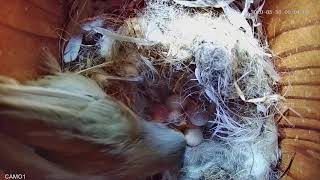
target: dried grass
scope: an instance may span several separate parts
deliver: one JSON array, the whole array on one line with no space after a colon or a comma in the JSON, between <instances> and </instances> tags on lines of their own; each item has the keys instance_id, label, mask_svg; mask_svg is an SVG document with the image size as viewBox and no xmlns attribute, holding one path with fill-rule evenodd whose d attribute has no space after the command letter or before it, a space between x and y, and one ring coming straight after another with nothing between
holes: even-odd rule
<instances>
[{"instance_id":1,"label":"dried grass","mask_svg":"<svg viewBox=\"0 0 320 180\"><path fill-rule=\"evenodd\" d=\"M197 9L183 7L180 0L175 0L176 4L168 0L149 0L145 9L134 18L127 19L118 30L109 29L103 26L98 26L94 23L84 25L83 29L87 32L99 34L101 37L95 42L94 46L83 46L79 54L76 71L86 72L90 76L94 76L98 71L92 71L92 66L104 62L109 62L101 69L105 78L104 85L107 93L111 94L127 104L132 109L141 116L148 117L148 104L161 101L162 97L173 93L178 94L184 99L190 98L196 101L200 109L205 110L215 107L215 114L204 129L208 141L196 147L187 149L182 179L268 179L275 176L270 174L278 159L277 133L273 120L278 104L282 99L274 89L279 78L271 63L271 58L257 14L263 5L263 1L245 1L241 4L237 1L229 5L214 4L198 4ZM137 73L129 75L125 68L128 65L135 68ZM222 7L223 13L204 8L208 6L213 7ZM137 81L130 81L135 77ZM204 0L200 2L210 2Z\"/></svg>"}]
</instances>

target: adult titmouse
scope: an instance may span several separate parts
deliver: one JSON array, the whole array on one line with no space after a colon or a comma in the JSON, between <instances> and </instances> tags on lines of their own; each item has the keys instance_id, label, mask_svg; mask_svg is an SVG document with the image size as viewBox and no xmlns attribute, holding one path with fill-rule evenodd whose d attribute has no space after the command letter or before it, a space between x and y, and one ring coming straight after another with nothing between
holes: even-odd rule
<instances>
[{"instance_id":1,"label":"adult titmouse","mask_svg":"<svg viewBox=\"0 0 320 180\"><path fill-rule=\"evenodd\" d=\"M110 179L136 179L157 173L179 164L184 152L186 144L182 134L158 124L142 120L124 105L106 94L95 82L81 75L68 73L60 73L23 85L5 78L0 78L0 133L7 134L36 149L40 149L39 153L48 160L69 171L85 176L91 175L99 177L113 177ZM48 174L47 179L54 179L58 174ZM59 143L65 146L61 147Z\"/></svg>"}]
</instances>

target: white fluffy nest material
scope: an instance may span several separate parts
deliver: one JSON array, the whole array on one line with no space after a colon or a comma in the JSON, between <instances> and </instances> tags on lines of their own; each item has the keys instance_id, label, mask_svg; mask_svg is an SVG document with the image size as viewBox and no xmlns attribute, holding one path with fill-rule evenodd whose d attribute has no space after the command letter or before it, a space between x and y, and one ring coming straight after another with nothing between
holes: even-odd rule
<instances>
[{"instance_id":1,"label":"white fluffy nest material","mask_svg":"<svg viewBox=\"0 0 320 180\"><path fill-rule=\"evenodd\" d=\"M151 81L150 77L160 76L160 78L168 80L168 74L185 72L192 76L187 80L197 85L199 96L205 97L205 102L216 107L214 117L202 128L208 140L198 146L187 148L184 165L180 177L182 179L270 179L278 177L272 173L277 164L278 159L277 130L273 121L273 116L281 97L274 92L274 86L279 78L272 65L266 44L261 41L261 34L257 34L257 30L261 29L257 16L257 12L261 7L261 3L248 0L243 2L242 11L239 11L239 1L225 0L199 0L195 1L175 0L149 0L144 10L135 18L128 19L118 30L111 30L103 25L103 19L98 19L82 26L83 31L100 34L101 38L97 41L94 55L107 63L118 62L120 57L136 58L135 62L142 62L148 65L139 70L139 76ZM80 56L88 57L88 52L80 50L81 37L75 35L66 48L64 57L65 62L70 62ZM222 13L214 12L211 7L222 8ZM250 6L257 6L255 10L249 9Z\"/></svg>"}]
</instances>

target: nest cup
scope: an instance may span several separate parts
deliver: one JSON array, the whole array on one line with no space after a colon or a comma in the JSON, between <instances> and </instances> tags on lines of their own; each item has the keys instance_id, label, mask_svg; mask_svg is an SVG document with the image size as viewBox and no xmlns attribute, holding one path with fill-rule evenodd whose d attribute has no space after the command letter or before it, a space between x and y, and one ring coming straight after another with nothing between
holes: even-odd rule
<instances>
[{"instance_id":1,"label":"nest cup","mask_svg":"<svg viewBox=\"0 0 320 180\"><path fill-rule=\"evenodd\" d=\"M122 101L140 116L150 120L156 120L186 133L186 138L191 150L187 150L182 177L186 179L204 178L209 179L215 178L258 179L267 179L276 177L273 172L278 161L278 151L276 130L273 118L277 111L281 98L274 89L279 78L271 62L271 55L265 42L263 34L259 34L253 26L260 22L256 14L247 12L248 2L240 3L241 11L237 7L239 3L228 3L193 7L189 7L179 1L153 0L146 2L146 6L133 18L128 18L119 29L110 28L104 22L109 20L101 16L92 21L82 25L82 36L87 36L92 33L98 34L98 39L91 44L95 49L87 49L81 44L79 53L74 64L84 63L84 68L77 68L76 72L83 73L99 82L106 92ZM222 152L226 158L235 157L230 159L229 164L212 165L213 160L207 159L197 154L202 150L206 150L221 145L221 150L212 152L214 156ZM165 106L172 96L180 97L175 100L179 108ZM225 165L229 167L223 175L219 174ZM237 161L245 161L244 166L238 167ZM87 59L91 62L100 62L95 66L82 59ZM201 145L202 137L210 145ZM65 61L69 67L73 67L72 62ZM200 116L193 116L201 112L207 113ZM208 7L220 7L220 11ZM242 144L251 150L240 148ZM199 158L195 160L190 158L194 156ZM258 10L261 4L255 6ZM195 162L202 161L201 165ZM191 149L197 148L198 152Z\"/></svg>"},{"instance_id":2,"label":"nest cup","mask_svg":"<svg viewBox=\"0 0 320 180\"><path fill-rule=\"evenodd\" d=\"M152 6L145 11L139 11L138 16L143 18L122 19L119 24L134 25L134 34L131 27L120 26L130 33L124 32L117 28L111 31L121 36L113 37L112 50L117 50L110 55L100 52L101 46L80 49L85 59L68 65L68 69L85 74L99 82L109 93L124 102L137 113L142 115L146 118L152 119L152 109L147 109L150 104L163 104L166 98L176 94L190 104L197 104L192 109L197 109L201 111L210 112L210 107L213 115L204 126L197 127L204 133L205 142L195 147L187 149L184 172L184 177L191 177L195 178L199 176L212 177L243 177L246 172L235 175L229 172L241 171L235 168L218 171L228 163L236 166L233 158L229 158L225 163L218 159L220 157L239 157L239 161L244 161L245 157L240 155L243 151L263 153L255 150L252 143L265 132L275 132L274 125L266 123L272 121L280 98L275 95L273 83L279 79L273 71L264 42L264 36L256 36L261 26L255 27L254 36L249 38L254 42L244 50L235 46L229 41L233 48L223 43L218 37L224 37L216 34L217 42L194 40L186 38L184 42L178 41L174 46L170 45L182 34L175 34L159 44L148 43L140 40L160 40L156 37L163 37L162 31L150 20L154 19L161 21L160 15L166 11L170 21L170 14L192 16L198 11L197 7L185 13L185 8L171 9L164 5L159 8ZM305 3L296 1L292 3L271 1L265 5L265 9L282 10L293 8L293 5L309 10L310 16L300 16L280 15L280 20L276 20L279 16L263 14L267 36L271 39L270 44L276 55L283 59L275 62L282 77L280 92L288 98L285 109L289 116L280 120L279 125L282 138L281 143L283 158L281 165L281 173L290 172L290 176L300 179L312 179L319 176L317 169L318 160L310 157L317 153L318 141L318 101L318 63L312 59L318 59L317 50L319 39L317 35L318 29L319 9L318 2L312 1ZM1 74L9 75L20 80L28 80L38 76L43 73L34 67L41 65L39 47L47 46L53 53L57 55L59 38L53 30L64 25L64 5L57 1L51 5L33 1L26 3L19 3L23 10L25 6L41 7L44 19L33 18L25 19L17 13L13 15L16 19L14 23L5 19L0 19L5 24L15 28L20 31L11 31L5 28L0 34L4 37L16 37L12 39L3 38L0 53L7 61L1 61L2 65L0 69ZM162 122L184 130L196 127L189 123L190 115L187 106L178 110L181 115L176 122ZM233 143L239 146L240 140L246 144L240 151L232 151L226 155L232 147ZM203 168L208 163L209 167L204 175L198 172L191 173L195 166ZM19 24L20 22L40 22L43 26L27 26ZM150 35L144 32L146 24L156 28ZM205 159L212 155L217 158L217 165L210 164L210 159ZM104 50L111 47L104 42L109 42L110 38L104 38L101 44L105 45ZM232 14L225 18L220 18L209 13L209 17L216 19L226 19L233 18ZM234 23L233 29L242 34L244 27L240 28ZM301 54L304 47L316 47L311 50ZM223 57L210 59L210 63L205 62L206 56ZM3 49L16 49L16 53L7 53ZM206 149L208 156L204 153L197 153L199 149ZM86 70L102 63L103 67ZM96 56L86 57L88 52L93 52ZM39 35L40 32L41 37L27 34L22 31ZM157 14L147 14L153 8ZM295 38L300 34L305 34L304 38ZM142 19L142 24L131 22ZM309 154L305 154L301 149L308 149ZM20 64L22 58L29 63ZM240 7L238 1L232 7ZM286 41L294 39L290 46ZM248 5L242 7L244 14ZM296 169L305 169L303 174ZM33 10L39 14L39 7ZM270 146L273 150L277 151L277 147ZM69 29L68 33L77 34ZM86 16L95 16L89 12ZM117 39L123 36L131 38ZM273 141L278 138L271 135ZM102 26L107 30L110 26ZM30 44L35 45L30 50ZM235 57L241 57L239 62ZM158 94L160 88L163 94ZM207 65L212 68L206 70ZM208 11L201 9L202 13ZM271 150L265 150L270 154ZM249 162L255 162L249 158ZM272 171L268 174L272 177ZM229 26L228 20L225 25ZM287 35L282 34L288 31Z\"/></svg>"}]
</instances>

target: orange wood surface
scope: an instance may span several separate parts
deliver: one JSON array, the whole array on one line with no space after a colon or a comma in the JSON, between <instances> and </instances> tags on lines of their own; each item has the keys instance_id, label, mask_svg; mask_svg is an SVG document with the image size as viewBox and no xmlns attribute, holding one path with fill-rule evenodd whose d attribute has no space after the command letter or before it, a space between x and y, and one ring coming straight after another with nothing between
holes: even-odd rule
<instances>
[{"instance_id":1,"label":"orange wood surface","mask_svg":"<svg viewBox=\"0 0 320 180\"><path fill-rule=\"evenodd\" d=\"M320 175L320 77L320 58L319 54L320 46L320 4L318 0L268 0L263 12L269 11L269 15L264 13L262 17L266 28L271 48L278 57L274 61L282 77L281 82L281 94L287 99L284 103L285 109L289 108L287 118L283 118L279 121L280 143L282 154L281 167L282 173L286 172L282 179L287 180L314 180L319 179Z\"/></svg>"}]
</instances>

